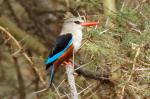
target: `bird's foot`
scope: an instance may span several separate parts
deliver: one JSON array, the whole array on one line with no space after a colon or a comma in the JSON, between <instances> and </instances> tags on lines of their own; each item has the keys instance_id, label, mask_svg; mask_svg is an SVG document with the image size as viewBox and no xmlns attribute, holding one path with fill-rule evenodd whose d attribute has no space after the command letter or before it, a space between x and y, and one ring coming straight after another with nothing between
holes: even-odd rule
<instances>
[{"instance_id":1,"label":"bird's foot","mask_svg":"<svg viewBox=\"0 0 150 99\"><path fill-rule=\"evenodd\" d=\"M72 62L68 61L64 61L64 65L66 65L64 66L72 64Z\"/></svg>"}]
</instances>

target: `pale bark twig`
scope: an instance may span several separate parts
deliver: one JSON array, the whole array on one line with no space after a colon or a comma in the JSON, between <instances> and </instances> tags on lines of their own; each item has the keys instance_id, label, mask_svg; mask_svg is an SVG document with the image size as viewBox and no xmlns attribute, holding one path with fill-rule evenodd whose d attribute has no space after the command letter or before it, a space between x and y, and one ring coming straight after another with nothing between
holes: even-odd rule
<instances>
[{"instance_id":1,"label":"pale bark twig","mask_svg":"<svg viewBox=\"0 0 150 99\"><path fill-rule=\"evenodd\" d=\"M72 99L78 99L78 95L77 90L75 85L75 81L73 73L74 73L74 66L72 64L68 64L67 66L66 64L66 69L68 80L68 82L70 86L71 95Z\"/></svg>"}]
</instances>

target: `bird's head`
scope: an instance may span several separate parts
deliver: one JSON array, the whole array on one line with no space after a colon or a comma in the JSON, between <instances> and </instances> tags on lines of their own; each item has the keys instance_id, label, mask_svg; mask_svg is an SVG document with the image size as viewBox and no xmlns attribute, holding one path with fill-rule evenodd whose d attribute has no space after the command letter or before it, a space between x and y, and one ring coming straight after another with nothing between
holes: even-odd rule
<instances>
[{"instance_id":1,"label":"bird's head","mask_svg":"<svg viewBox=\"0 0 150 99\"><path fill-rule=\"evenodd\" d=\"M84 28L82 27L89 26L94 26L98 25L98 22L84 22L82 19L78 18L68 18L70 19L66 19L64 22L64 25L62 25L66 28L75 29L80 29L80 30Z\"/></svg>"}]
</instances>

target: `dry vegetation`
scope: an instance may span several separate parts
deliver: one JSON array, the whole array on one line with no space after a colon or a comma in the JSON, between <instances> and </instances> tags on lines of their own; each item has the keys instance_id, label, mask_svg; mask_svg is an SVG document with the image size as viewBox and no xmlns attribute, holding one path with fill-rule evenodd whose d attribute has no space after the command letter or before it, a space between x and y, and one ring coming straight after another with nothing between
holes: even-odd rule
<instances>
[{"instance_id":1,"label":"dry vegetation","mask_svg":"<svg viewBox=\"0 0 150 99\"><path fill-rule=\"evenodd\" d=\"M88 28L84 30L84 37L83 44L80 51L75 56L75 61L77 65L75 69L79 75L75 75L77 89L81 99L150 99L150 4L149 0L116 0L116 5L117 11L109 16L110 23L108 27L108 17L104 13L102 0L83 0L81 3L81 0L65 0L65 3L60 0L53 2L51 0L44 0L40 4L41 0L37 0L37 2L32 2L24 0L0 0L0 99L50 99L69 98L69 87L66 78L65 70L62 65L56 75L55 80L52 88L45 91L40 92L36 94L37 91L47 87L48 77L44 68L44 61L49 52L48 51L53 45L54 40L57 36L60 29L64 13L68 10L78 16L77 11L81 15L87 18L87 20L99 20L100 26L93 28ZM49 5L45 2L49 1ZM55 8L54 5L58 5ZM80 65L80 69L77 67ZM47 10L52 8L52 10Z\"/></svg>"}]
</instances>

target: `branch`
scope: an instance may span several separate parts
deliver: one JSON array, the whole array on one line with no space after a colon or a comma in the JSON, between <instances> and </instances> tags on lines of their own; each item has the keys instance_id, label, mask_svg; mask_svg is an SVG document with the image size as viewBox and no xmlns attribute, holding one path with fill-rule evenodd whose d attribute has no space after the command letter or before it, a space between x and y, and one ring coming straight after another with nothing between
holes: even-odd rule
<instances>
[{"instance_id":1,"label":"branch","mask_svg":"<svg viewBox=\"0 0 150 99\"><path fill-rule=\"evenodd\" d=\"M73 73L74 73L74 68L73 64L68 64L70 65L66 65L66 69L68 80L68 82L70 86L71 95L72 99L78 99L78 95L77 90L75 85L75 81Z\"/></svg>"},{"instance_id":2,"label":"branch","mask_svg":"<svg viewBox=\"0 0 150 99\"><path fill-rule=\"evenodd\" d=\"M109 76L110 78L110 73L102 73L98 72L98 73L93 71L81 68L79 67L81 66L76 63L75 64L75 71L80 75L84 76L84 77L96 80L99 80L103 82L104 83L106 83L112 86L114 86L115 82L110 79Z\"/></svg>"}]
</instances>

